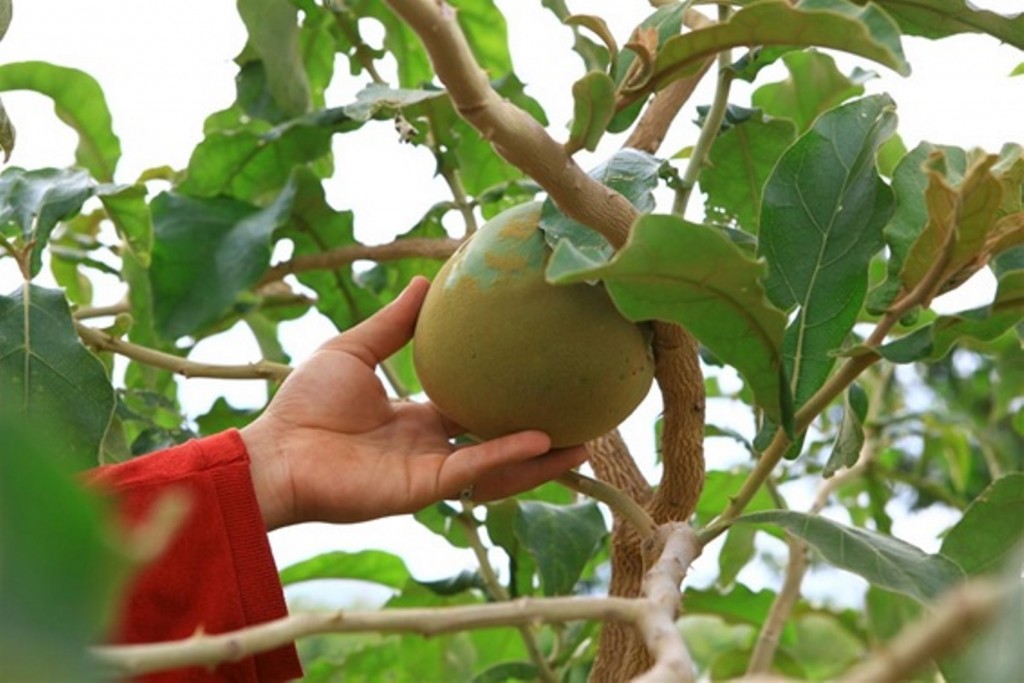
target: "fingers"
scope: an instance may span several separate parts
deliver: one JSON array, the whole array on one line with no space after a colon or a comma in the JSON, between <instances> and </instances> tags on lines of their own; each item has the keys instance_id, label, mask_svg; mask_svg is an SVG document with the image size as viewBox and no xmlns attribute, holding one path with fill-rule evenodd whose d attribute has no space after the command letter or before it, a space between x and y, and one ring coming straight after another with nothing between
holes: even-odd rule
<instances>
[{"instance_id":1,"label":"fingers","mask_svg":"<svg viewBox=\"0 0 1024 683\"><path fill-rule=\"evenodd\" d=\"M357 357L372 368L399 350L412 338L418 314L429 287L429 281L422 277L415 277L397 298L375 314L358 325L327 342L324 347L349 353Z\"/></svg>"},{"instance_id":2,"label":"fingers","mask_svg":"<svg viewBox=\"0 0 1024 683\"><path fill-rule=\"evenodd\" d=\"M442 490L448 495L455 495L472 485L474 490L473 500L483 501L509 496L535 487L562 474L585 461L587 453L583 446L550 451L550 438L541 432L533 431L519 433L460 449L448 457L443 472Z\"/></svg>"}]
</instances>

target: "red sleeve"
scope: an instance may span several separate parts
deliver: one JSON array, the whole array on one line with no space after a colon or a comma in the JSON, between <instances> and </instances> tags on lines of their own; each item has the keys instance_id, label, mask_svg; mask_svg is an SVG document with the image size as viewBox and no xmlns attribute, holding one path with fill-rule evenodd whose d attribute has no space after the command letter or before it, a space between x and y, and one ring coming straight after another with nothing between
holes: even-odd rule
<instances>
[{"instance_id":1,"label":"red sleeve","mask_svg":"<svg viewBox=\"0 0 1024 683\"><path fill-rule=\"evenodd\" d=\"M185 491L190 501L187 516L163 555L137 575L131 583L115 640L121 643L155 642L189 637L197 631L220 633L285 616L288 612L250 476L249 458L238 432L233 430L119 464L99 468L91 474L90 483L113 494L120 513L128 525L145 518L151 505L161 493L174 489ZM281 681L301 677L302 671L293 645L211 669L193 668L145 676L144 681Z\"/></svg>"}]
</instances>

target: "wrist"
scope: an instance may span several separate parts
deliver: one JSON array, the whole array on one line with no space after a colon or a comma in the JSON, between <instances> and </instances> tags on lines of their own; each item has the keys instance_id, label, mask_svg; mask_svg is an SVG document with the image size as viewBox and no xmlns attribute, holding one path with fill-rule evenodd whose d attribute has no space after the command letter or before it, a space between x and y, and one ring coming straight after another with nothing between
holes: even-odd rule
<instances>
[{"instance_id":1,"label":"wrist","mask_svg":"<svg viewBox=\"0 0 1024 683\"><path fill-rule=\"evenodd\" d=\"M280 446L280 442L273 432L272 426L268 424L270 418L264 414L248 425L240 429L239 433L249 455L251 479L266 529L270 531L294 523L294 503L287 458Z\"/></svg>"}]
</instances>

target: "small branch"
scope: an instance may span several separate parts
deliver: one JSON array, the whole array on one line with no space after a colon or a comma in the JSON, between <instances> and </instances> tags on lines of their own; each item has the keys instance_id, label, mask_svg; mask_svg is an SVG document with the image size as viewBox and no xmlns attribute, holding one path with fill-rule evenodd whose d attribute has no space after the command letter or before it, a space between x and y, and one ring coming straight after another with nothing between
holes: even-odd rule
<instances>
[{"instance_id":1,"label":"small branch","mask_svg":"<svg viewBox=\"0 0 1024 683\"><path fill-rule=\"evenodd\" d=\"M806 543L800 539L787 533L787 542L789 555L783 584L774 601L762 627L748 665L747 675L767 672L776 654L783 628L800 596L800 588L808 566Z\"/></svg>"},{"instance_id":2,"label":"small branch","mask_svg":"<svg viewBox=\"0 0 1024 683\"><path fill-rule=\"evenodd\" d=\"M440 164L441 174L449 188L452 194L454 202L463 218L465 226L465 234L468 236L474 233L478 228L473 208L473 204L468 198L459 173L457 169L448 168L445 164Z\"/></svg>"},{"instance_id":3,"label":"small branch","mask_svg":"<svg viewBox=\"0 0 1024 683\"><path fill-rule=\"evenodd\" d=\"M727 110L729 94L733 78L732 63L732 51L727 49L719 53L717 61L719 71L713 100L682 178L680 187L677 189L673 206L673 214L684 216L693 189L706 162L712 146L718 135ZM719 5L719 22L727 22L731 10L727 5Z\"/></svg>"},{"instance_id":4,"label":"small branch","mask_svg":"<svg viewBox=\"0 0 1024 683\"><path fill-rule=\"evenodd\" d=\"M277 648L304 637L326 633L376 632L381 633L416 633L427 636L473 629L532 624L540 622L553 623L587 620L637 621L648 608L647 601L619 598L569 598L524 599L479 605L432 608L391 609L375 611L336 611L297 614L232 632L217 635L198 633L189 638L152 644L109 646L93 648L93 656L112 673L121 676L131 676L195 665L213 666Z\"/></svg>"},{"instance_id":5,"label":"small branch","mask_svg":"<svg viewBox=\"0 0 1024 683\"><path fill-rule=\"evenodd\" d=\"M435 71L447 90L460 115L480 132L483 138L490 141L499 154L543 187L564 214L600 232L617 248L624 243L637 212L630 202L618 193L588 176L532 116L503 98L491 87L488 76L478 64L458 24L455 10L446 3L436 0L387 0L391 7L419 37L430 57Z\"/></svg>"},{"instance_id":6,"label":"small branch","mask_svg":"<svg viewBox=\"0 0 1024 683\"><path fill-rule=\"evenodd\" d=\"M106 351L116 353L141 363L168 370L186 377L200 377L226 379L265 379L282 380L293 370L290 366L264 360L242 365L220 365L197 362L175 355L158 351L117 338L101 330L76 322L75 327L79 336L86 345L98 351Z\"/></svg>"},{"instance_id":7,"label":"small branch","mask_svg":"<svg viewBox=\"0 0 1024 683\"><path fill-rule=\"evenodd\" d=\"M95 307L87 306L80 307L73 311L72 316L75 320L83 320L101 317L116 316L120 314L129 312L131 309L130 304L126 299L119 302L106 306L99 306Z\"/></svg>"},{"instance_id":8,"label":"small branch","mask_svg":"<svg viewBox=\"0 0 1024 683\"><path fill-rule=\"evenodd\" d=\"M931 660L954 653L982 628L994 620L1008 595L1007 587L985 578L968 581L952 589L931 611L903 629L893 640L850 671L841 679L842 683L896 683L908 680Z\"/></svg>"},{"instance_id":9,"label":"small branch","mask_svg":"<svg viewBox=\"0 0 1024 683\"><path fill-rule=\"evenodd\" d=\"M658 526L644 508L622 491L602 481L585 476L573 471L556 478L557 482L573 490L596 499L608 505L614 513L629 521L643 539L653 538Z\"/></svg>"},{"instance_id":10,"label":"small branch","mask_svg":"<svg viewBox=\"0 0 1024 683\"><path fill-rule=\"evenodd\" d=\"M254 288L256 288L281 279L290 274L314 270L332 270L359 260L367 260L381 262L409 258L427 258L440 260L447 259L461 244L460 240L441 238L408 238L380 245L366 245L356 244L318 253L301 255L269 268Z\"/></svg>"}]
</instances>

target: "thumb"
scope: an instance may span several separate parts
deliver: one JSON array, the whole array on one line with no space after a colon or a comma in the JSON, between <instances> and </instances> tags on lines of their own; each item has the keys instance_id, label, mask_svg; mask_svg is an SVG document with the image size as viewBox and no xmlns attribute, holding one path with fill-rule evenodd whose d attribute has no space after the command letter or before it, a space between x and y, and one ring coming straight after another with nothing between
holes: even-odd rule
<instances>
[{"instance_id":1,"label":"thumb","mask_svg":"<svg viewBox=\"0 0 1024 683\"><path fill-rule=\"evenodd\" d=\"M406 287L398 297L368 319L327 342L324 348L346 352L357 357L370 367L375 366L399 350L412 338L418 314L429 287L429 280L417 275Z\"/></svg>"}]
</instances>

